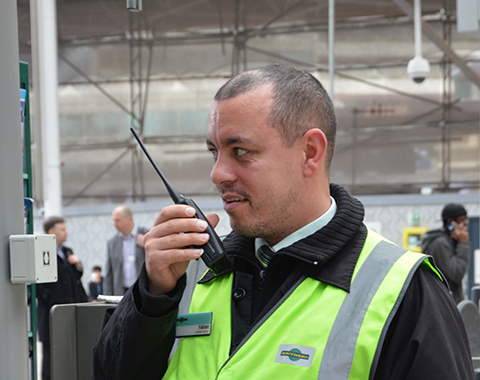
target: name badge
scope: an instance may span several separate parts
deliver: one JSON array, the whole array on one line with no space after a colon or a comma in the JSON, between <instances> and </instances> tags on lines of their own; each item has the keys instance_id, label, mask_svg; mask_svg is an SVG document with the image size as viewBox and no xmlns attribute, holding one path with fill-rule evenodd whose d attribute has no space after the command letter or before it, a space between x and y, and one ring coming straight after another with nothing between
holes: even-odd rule
<instances>
[{"instance_id":1,"label":"name badge","mask_svg":"<svg viewBox=\"0 0 480 380\"><path fill-rule=\"evenodd\" d=\"M178 315L176 321L176 338L184 337L201 336L210 335L211 331L212 317L213 312L201 312L203 313L181 314Z\"/></svg>"}]
</instances>

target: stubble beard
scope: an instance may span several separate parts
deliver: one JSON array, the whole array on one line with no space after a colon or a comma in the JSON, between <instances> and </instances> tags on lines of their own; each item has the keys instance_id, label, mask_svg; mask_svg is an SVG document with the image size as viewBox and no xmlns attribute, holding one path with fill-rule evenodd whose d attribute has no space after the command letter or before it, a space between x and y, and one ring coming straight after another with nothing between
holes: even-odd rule
<instances>
[{"instance_id":1,"label":"stubble beard","mask_svg":"<svg viewBox=\"0 0 480 380\"><path fill-rule=\"evenodd\" d=\"M235 216L235 212L229 213L230 219L230 225L233 230L240 235L252 238L262 237L268 241L279 241L288 235L285 231L287 230L289 220L288 216L292 212L291 207L297 202L297 193L291 188L289 192L284 195L281 202L270 201L268 202L258 202L262 206L257 206L250 201L250 205L253 212L250 216L246 215L250 220L241 222ZM268 220L255 220L255 216L264 214L272 210L276 210Z\"/></svg>"}]
</instances>

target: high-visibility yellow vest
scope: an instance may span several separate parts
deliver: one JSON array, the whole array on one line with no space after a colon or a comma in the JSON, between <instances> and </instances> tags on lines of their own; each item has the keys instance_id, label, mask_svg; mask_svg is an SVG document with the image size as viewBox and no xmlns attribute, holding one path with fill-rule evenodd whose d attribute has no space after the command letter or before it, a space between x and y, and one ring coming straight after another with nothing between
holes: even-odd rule
<instances>
[{"instance_id":1,"label":"high-visibility yellow vest","mask_svg":"<svg viewBox=\"0 0 480 380\"><path fill-rule=\"evenodd\" d=\"M190 313L213 311L211 335L182 338L178 348L170 363L164 379L190 380L195 379L241 380L250 379L323 379L327 380L368 379L379 358L382 343L389 325L418 266L423 263L439 274L423 254L408 251L393 244L369 229L366 240L353 274L350 293L334 286L303 276L298 282L247 335L231 355L231 300L233 273L216 278L206 283L197 285L192 298Z\"/></svg>"}]
</instances>

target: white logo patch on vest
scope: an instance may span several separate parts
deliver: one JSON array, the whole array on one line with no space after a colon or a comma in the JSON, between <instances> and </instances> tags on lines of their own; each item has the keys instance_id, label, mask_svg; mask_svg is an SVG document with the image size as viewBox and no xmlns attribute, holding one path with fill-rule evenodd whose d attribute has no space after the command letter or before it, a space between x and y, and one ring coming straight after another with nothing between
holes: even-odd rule
<instances>
[{"instance_id":1,"label":"white logo patch on vest","mask_svg":"<svg viewBox=\"0 0 480 380\"><path fill-rule=\"evenodd\" d=\"M310 367L312 363L315 352L315 348L295 345L280 345L275 361L277 363L292 364L298 366L306 367Z\"/></svg>"}]
</instances>

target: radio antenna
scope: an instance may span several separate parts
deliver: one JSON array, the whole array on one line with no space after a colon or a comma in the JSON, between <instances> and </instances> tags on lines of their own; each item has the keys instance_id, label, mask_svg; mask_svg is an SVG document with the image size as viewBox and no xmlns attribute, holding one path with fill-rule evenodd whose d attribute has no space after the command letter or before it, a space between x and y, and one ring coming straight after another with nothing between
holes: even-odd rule
<instances>
[{"instance_id":1,"label":"radio antenna","mask_svg":"<svg viewBox=\"0 0 480 380\"><path fill-rule=\"evenodd\" d=\"M177 192L173 186L170 183L164 176L155 162L146 149L146 148L141 139L136 132L132 126L130 129L135 138L145 154L157 173L160 177L164 183L170 196L174 202L176 204L182 201L185 198L181 194Z\"/></svg>"}]
</instances>

